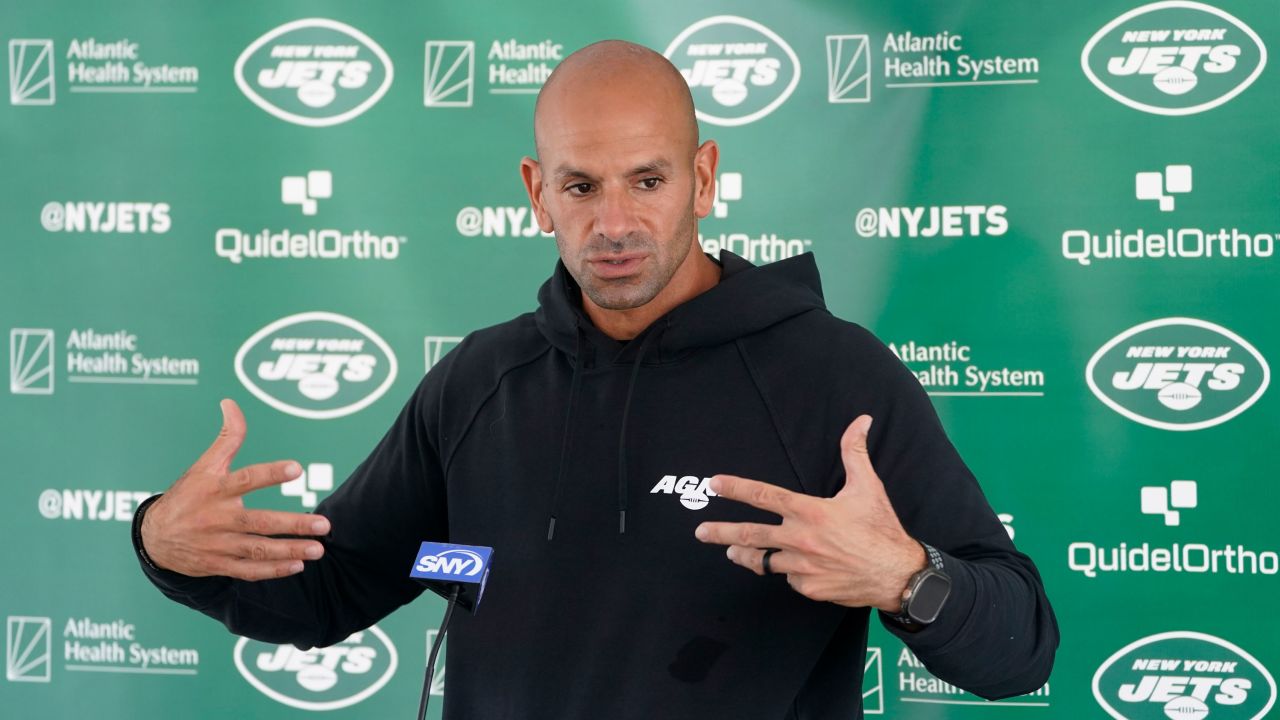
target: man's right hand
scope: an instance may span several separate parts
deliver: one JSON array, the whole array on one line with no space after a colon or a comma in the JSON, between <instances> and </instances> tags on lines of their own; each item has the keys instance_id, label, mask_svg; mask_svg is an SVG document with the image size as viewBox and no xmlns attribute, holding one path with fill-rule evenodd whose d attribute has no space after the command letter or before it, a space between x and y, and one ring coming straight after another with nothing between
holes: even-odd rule
<instances>
[{"instance_id":1,"label":"man's right hand","mask_svg":"<svg viewBox=\"0 0 1280 720\"><path fill-rule=\"evenodd\" d=\"M216 440L161 498L146 508L141 528L142 545L154 564L161 568L194 577L217 575L255 581L283 577L303 571L303 561L320 559L325 547L316 540L274 538L270 535L324 536L330 531L329 520L321 515L246 509L242 497L257 489L277 485L298 477L302 471L297 461L282 461L252 465L233 471L229 468L246 435L244 416L234 401L225 398L221 403L223 425Z\"/></svg>"}]
</instances>

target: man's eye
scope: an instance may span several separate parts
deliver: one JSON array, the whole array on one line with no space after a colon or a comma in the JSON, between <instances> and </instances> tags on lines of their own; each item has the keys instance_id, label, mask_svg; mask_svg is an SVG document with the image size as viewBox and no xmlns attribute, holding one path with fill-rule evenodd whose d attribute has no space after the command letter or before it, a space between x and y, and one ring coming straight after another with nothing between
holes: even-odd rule
<instances>
[{"instance_id":1,"label":"man's eye","mask_svg":"<svg viewBox=\"0 0 1280 720\"><path fill-rule=\"evenodd\" d=\"M583 195L589 193L592 187L589 183L578 183L568 187L569 192L574 195Z\"/></svg>"},{"instance_id":2,"label":"man's eye","mask_svg":"<svg viewBox=\"0 0 1280 720\"><path fill-rule=\"evenodd\" d=\"M662 182L660 178L650 177L651 178L646 178L641 181L642 184L645 189L655 189Z\"/></svg>"}]
</instances>

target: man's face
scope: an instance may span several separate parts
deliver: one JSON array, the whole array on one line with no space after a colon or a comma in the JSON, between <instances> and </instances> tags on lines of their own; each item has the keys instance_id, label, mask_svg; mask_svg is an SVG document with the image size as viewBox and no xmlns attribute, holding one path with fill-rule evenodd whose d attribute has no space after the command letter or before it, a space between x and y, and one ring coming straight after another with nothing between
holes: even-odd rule
<instances>
[{"instance_id":1,"label":"man's face","mask_svg":"<svg viewBox=\"0 0 1280 720\"><path fill-rule=\"evenodd\" d=\"M665 288L696 242L696 218L708 214L697 197L713 173L696 173L703 150L696 148L688 126L659 102L638 102L634 93L605 90L560 98L539 117L539 163L526 160L524 172L541 226L554 233L562 261L591 301L603 309L624 310L647 304Z\"/></svg>"}]
</instances>

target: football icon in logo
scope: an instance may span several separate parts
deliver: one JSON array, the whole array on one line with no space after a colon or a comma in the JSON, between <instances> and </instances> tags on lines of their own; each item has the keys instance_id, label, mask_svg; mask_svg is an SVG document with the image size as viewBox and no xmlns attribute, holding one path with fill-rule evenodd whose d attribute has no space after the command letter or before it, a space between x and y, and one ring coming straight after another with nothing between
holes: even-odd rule
<instances>
[{"instance_id":1,"label":"football icon in logo","mask_svg":"<svg viewBox=\"0 0 1280 720\"><path fill-rule=\"evenodd\" d=\"M1191 696L1184 696L1173 699L1162 708L1166 716L1172 720L1200 720L1207 717L1209 713L1209 709L1203 701Z\"/></svg>"},{"instance_id":2,"label":"football icon in logo","mask_svg":"<svg viewBox=\"0 0 1280 720\"><path fill-rule=\"evenodd\" d=\"M680 500L683 506L689 509L694 510L701 509L707 505L709 501L708 496L698 488L694 488L682 494Z\"/></svg>"},{"instance_id":3,"label":"football icon in logo","mask_svg":"<svg viewBox=\"0 0 1280 720\"><path fill-rule=\"evenodd\" d=\"M1169 95L1183 95L1195 88L1198 80L1196 74L1190 70L1179 66L1173 66L1164 69L1155 74L1152 81L1155 87L1162 92Z\"/></svg>"},{"instance_id":4,"label":"football icon in logo","mask_svg":"<svg viewBox=\"0 0 1280 720\"><path fill-rule=\"evenodd\" d=\"M1162 405L1173 410L1188 410L1198 405L1202 399L1202 392L1195 387L1185 383L1172 383L1160 389L1157 396Z\"/></svg>"}]
</instances>

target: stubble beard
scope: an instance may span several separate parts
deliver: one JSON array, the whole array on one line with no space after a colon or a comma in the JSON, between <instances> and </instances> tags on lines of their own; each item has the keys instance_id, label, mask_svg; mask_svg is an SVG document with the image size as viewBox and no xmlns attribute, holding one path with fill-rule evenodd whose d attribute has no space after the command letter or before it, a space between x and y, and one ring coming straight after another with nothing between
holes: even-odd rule
<instances>
[{"instance_id":1,"label":"stubble beard","mask_svg":"<svg viewBox=\"0 0 1280 720\"><path fill-rule=\"evenodd\" d=\"M565 265L585 294L596 306L608 310L628 310L643 306L653 300L668 284L687 256L691 242L679 243L675 248L676 252L664 259L659 250L659 244L646 234L633 233L618 239L595 236L578 252L574 263ZM590 271L587 257L598 254L644 252L647 256L639 274L617 279L596 278ZM557 234L557 242L563 258L564 245Z\"/></svg>"}]
</instances>

